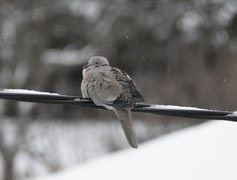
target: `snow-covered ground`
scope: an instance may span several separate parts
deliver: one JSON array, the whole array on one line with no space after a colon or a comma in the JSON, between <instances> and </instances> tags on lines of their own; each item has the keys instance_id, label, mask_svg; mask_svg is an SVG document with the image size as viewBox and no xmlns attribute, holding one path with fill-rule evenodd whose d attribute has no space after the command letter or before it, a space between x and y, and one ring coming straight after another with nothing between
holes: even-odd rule
<instances>
[{"instance_id":1,"label":"snow-covered ground","mask_svg":"<svg viewBox=\"0 0 237 180\"><path fill-rule=\"evenodd\" d=\"M41 178L33 179L36 180L76 180L80 179L87 180L112 180L131 179L142 180L146 179L153 180L174 180L221 180L225 179L232 180L237 180L237 124L232 122L214 121L173 133L141 145L138 149L131 149L116 153L100 158L95 159L69 169Z\"/></svg>"}]
</instances>

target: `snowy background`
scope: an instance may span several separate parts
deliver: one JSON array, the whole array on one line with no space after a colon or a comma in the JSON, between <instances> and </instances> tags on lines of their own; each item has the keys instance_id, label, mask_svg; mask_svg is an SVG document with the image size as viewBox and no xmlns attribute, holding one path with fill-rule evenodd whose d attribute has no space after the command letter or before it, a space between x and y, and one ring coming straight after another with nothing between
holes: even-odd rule
<instances>
[{"instance_id":1,"label":"snowy background","mask_svg":"<svg viewBox=\"0 0 237 180\"><path fill-rule=\"evenodd\" d=\"M237 74L237 5L236 0L163 0L138 1L124 0L43 0L39 1L31 0L12 1L6 0L0 0L0 88L17 89L29 89L77 96L81 96L80 85L82 78L81 71L83 66L92 55L101 55L107 57L112 65L124 70L134 79L139 90L149 104L169 104L204 108L237 111L237 102L235 98L237 86L236 80ZM92 159L95 165L98 158L116 152L129 148L120 126L112 112L87 109L82 109L75 106L35 104L0 100L0 179L7 180L18 180L43 176L77 166L81 167ZM143 145L149 140L154 139L154 150L164 135L171 144L179 140L172 139L168 140L169 132L175 134L177 130L184 129L183 136L188 132L190 127L200 124L204 120L191 120L138 113L133 113L135 129L141 146L136 152L130 150L125 157L132 157L153 146L153 142ZM196 148L198 152L203 152L200 157L206 158L204 151L209 155L210 148L204 149L198 142ZM180 159L180 167L184 166L184 170L196 171L197 166L186 167ZM223 129L218 130L229 134L229 129L223 125ZM173 153L173 156L162 156L168 158L181 158ZM209 171L217 174L221 171L217 168ZM228 158L230 164L235 163L234 158ZM219 146L225 145L225 141L220 141ZM227 140L234 141L229 135ZM198 140L205 142L206 137ZM160 167L166 162L161 161ZM236 126L231 122L231 128ZM212 159L203 165L211 163ZM181 145L177 148L187 147Z\"/></svg>"},{"instance_id":2,"label":"snowy background","mask_svg":"<svg viewBox=\"0 0 237 180\"><path fill-rule=\"evenodd\" d=\"M161 138L144 144L137 150L130 150L122 151L118 153L114 153L108 156L92 160L83 164L55 174L35 179L33 180L71 180L82 179L86 180L99 179L108 180L112 179L116 180L125 179L135 179L140 180L149 179L153 180L157 179L168 180L178 179L187 180L201 180L199 179L208 180L212 179L219 180L227 179L230 180L235 180L237 176L236 172L237 168L237 145L234 139L237 135L235 123L229 122L209 122L199 126L170 134Z\"/></svg>"}]
</instances>

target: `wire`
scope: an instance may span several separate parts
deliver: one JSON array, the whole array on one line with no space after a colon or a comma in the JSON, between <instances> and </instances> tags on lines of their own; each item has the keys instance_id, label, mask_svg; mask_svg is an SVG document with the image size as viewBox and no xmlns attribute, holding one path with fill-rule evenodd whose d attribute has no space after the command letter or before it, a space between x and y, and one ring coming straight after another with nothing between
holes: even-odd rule
<instances>
[{"instance_id":1,"label":"wire","mask_svg":"<svg viewBox=\"0 0 237 180\"><path fill-rule=\"evenodd\" d=\"M193 107L176 106L170 105L157 105L153 104L137 103L132 110L134 112L147 113L151 113L161 115L180 117L187 118L194 118L212 120L222 120L233 121L237 122L237 112L226 111L216 110L205 109ZM28 90L14 89L4 89L0 91L0 99L4 99L11 100L29 102L36 103L59 104L67 104L76 105L79 107L89 108L106 109L103 107L95 105L90 99L81 98L76 96L63 95L54 93L43 92Z\"/></svg>"}]
</instances>

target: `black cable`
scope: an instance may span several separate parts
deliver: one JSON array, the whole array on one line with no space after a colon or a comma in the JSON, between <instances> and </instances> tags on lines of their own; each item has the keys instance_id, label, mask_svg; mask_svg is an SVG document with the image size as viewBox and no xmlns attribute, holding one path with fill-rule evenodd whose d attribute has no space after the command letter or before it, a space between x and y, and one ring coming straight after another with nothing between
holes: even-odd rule
<instances>
[{"instance_id":1,"label":"black cable","mask_svg":"<svg viewBox=\"0 0 237 180\"><path fill-rule=\"evenodd\" d=\"M133 112L150 113L162 115L179 117L188 118L195 118L211 120L218 120L237 121L237 113L229 111L212 110L189 107L176 106L164 105L156 105L152 104L138 103L132 110ZM4 89L0 91L0 98L3 99L19 101L38 103L59 104L67 104L76 105L80 107L93 108L101 109L105 109L104 107L98 106L94 104L91 100L77 97L78 96L71 96L58 94L27 90L11 89L12 90Z\"/></svg>"}]
</instances>

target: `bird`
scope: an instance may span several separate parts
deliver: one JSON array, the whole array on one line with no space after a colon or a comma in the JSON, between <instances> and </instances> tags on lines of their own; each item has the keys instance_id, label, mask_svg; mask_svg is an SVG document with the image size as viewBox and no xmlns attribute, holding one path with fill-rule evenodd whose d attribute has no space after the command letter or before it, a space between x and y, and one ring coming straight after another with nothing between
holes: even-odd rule
<instances>
[{"instance_id":1,"label":"bird","mask_svg":"<svg viewBox=\"0 0 237 180\"><path fill-rule=\"evenodd\" d=\"M145 101L144 99L137 89L134 81L126 72L119 69L115 67L111 67L108 60L102 56L94 56L89 59L88 64L84 66L82 72L83 78L81 84L81 90L83 98L87 98L92 100L94 104L105 107L107 109L114 111L117 117L121 124L126 137L128 142L133 148L137 148L138 144L136 136L133 127L132 119L131 114L131 110L137 102Z\"/></svg>"}]
</instances>

